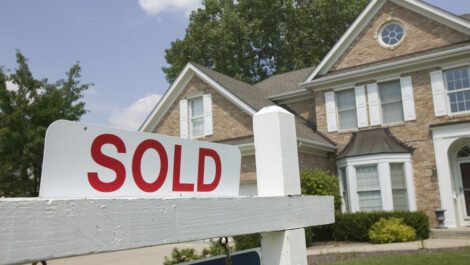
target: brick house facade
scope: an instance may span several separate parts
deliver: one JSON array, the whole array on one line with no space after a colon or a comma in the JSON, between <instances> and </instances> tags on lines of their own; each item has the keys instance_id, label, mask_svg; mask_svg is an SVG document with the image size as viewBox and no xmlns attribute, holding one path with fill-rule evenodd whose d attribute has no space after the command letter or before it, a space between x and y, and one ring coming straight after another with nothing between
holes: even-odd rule
<instances>
[{"instance_id":1,"label":"brick house facade","mask_svg":"<svg viewBox=\"0 0 470 265\"><path fill-rule=\"evenodd\" d=\"M182 136L182 128L188 124L197 124L210 132L197 138L202 140L222 142L239 146L242 153L242 194L256 194L256 173L252 132L252 115L263 107L276 104L282 106L296 115L300 168L322 168L338 173L343 199L343 211L386 210L424 210L434 221L434 210L441 208L446 209L446 225L451 227L470 225L470 22L464 18L446 12L420 1L406 0L372 0L362 13L333 48L317 66L274 76L252 86L195 64L188 64L143 125L141 130L170 135L191 137L191 129ZM197 105L211 106L210 124L199 125L197 117L190 121L181 116L180 110L186 112ZM211 94L211 102L197 103L193 98ZM367 137L375 138L367 142Z\"/></svg>"}]
</instances>

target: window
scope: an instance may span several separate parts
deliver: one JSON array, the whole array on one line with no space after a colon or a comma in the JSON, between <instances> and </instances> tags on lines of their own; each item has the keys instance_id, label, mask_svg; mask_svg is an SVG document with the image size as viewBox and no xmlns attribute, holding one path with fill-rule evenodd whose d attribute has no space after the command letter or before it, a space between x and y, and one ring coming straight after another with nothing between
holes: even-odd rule
<instances>
[{"instance_id":1,"label":"window","mask_svg":"<svg viewBox=\"0 0 470 265\"><path fill-rule=\"evenodd\" d=\"M399 23L395 21L386 24L380 29L379 34L379 42L383 45L389 47L393 47L397 45L403 40L405 33L403 26Z\"/></svg>"},{"instance_id":2,"label":"window","mask_svg":"<svg viewBox=\"0 0 470 265\"><path fill-rule=\"evenodd\" d=\"M341 180L340 181L341 183L342 195L344 206L345 212L350 212L349 202L348 187L347 181L346 168L344 168L344 167L340 169L340 176Z\"/></svg>"},{"instance_id":3,"label":"window","mask_svg":"<svg viewBox=\"0 0 470 265\"><path fill-rule=\"evenodd\" d=\"M394 123L401 122L404 120L403 108L401 91L401 87L400 80L396 80L394 81L386 82L378 84L381 104L382 110L382 120L384 124Z\"/></svg>"},{"instance_id":4,"label":"window","mask_svg":"<svg viewBox=\"0 0 470 265\"><path fill-rule=\"evenodd\" d=\"M450 109L452 113L470 111L470 94L469 67L462 67L453 69L444 71L444 81L448 96L450 104Z\"/></svg>"},{"instance_id":5,"label":"window","mask_svg":"<svg viewBox=\"0 0 470 265\"><path fill-rule=\"evenodd\" d=\"M373 165L374 166L364 166L356 167L357 188L357 192L359 200L359 209L362 211L367 211L382 210L382 201L378 175L377 166Z\"/></svg>"},{"instance_id":6,"label":"window","mask_svg":"<svg viewBox=\"0 0 470 265\"><path fill-rule=\"evenodd\" d=\"M180 110L179 112L180 116L180 137L184 139L191 138L198 138L214 134L213 133L212 110L212 99L211 94L203 94L205 95L195 96L191 97L180 100L179 104Z\"/></svg>"},{"instance_id":7,"label":"window","mask_svg":"<svg viewBox=\"0 0 470 265\"><path fill-rule=\"evenodd\" d=\"M394 210L403 210L405 211L409 209L408 202L406 184L404 167L404 163L390 163L390 172L392 191L393 202L393 206Z\"/></svg>"},{"instance_id":8,"label":"window","mask_svg":"<svg viewBox=\"0 0 470 265\"><path fill-rule=\"evenodd\" d=\"M338 111L339 127L340 130L344 130L357 128L357 115L356 110L355 93L354 89L345 90L336 92L337 108Z\"/></svg>"},{"instance_id":9,"label":"window","mask_svg":"<svg viewBox=\"0 0 470 265\"><path fill-rule=\"evenodd\" d=\"M203 98L201 95L200 97L192 98L188 100L188 101L190 108L189 112L190 122L190 134L192 138L196 138L199 137L204 136L204 115Z\"/></svg>"}]
</instances>

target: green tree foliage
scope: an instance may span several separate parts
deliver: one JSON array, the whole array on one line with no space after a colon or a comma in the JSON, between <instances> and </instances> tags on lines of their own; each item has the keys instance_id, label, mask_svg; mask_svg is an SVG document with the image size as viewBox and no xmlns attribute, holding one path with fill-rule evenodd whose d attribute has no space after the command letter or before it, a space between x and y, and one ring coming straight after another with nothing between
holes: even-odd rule
<instances>
[{"instance_id":1,"label":"green tree foliage","mask_svg":"<svg viewBox=\"0 0 470 265\"><path fill-rule=\"evenodd\" d=\"M166 50L166 59L169 66L162 68L169 82L173 82L187 62L191 61L214 69L220 72L251 83L261 80L273 74L316 65L331 48L366 5L368 0L269 0L265 1L251 0L204 0L204 7L191 13L189 25L184 38L171 43L171 47Z\"/></svg>"},{"instance_id":2,"label":"green tree foliage","mask_svg":"<svg viewBox=\"0 0 470 265\"><path fill-rule=\"evenodd\" d=\"M18 66L12 74L0 67L0 196L12 197L17 196L37 196L38 192L42 167L42 158L44 146L44 139L47 127L54 121L59 119L78 120L86 111L81 100L83 93L91 84L81 84L79 80L81 68L78 63L72 66L66 74L66 78L50 84L47 79L38 80L34 78L29 68L27 60L21 52L17 51L16 56ZM7 82L12 83L15 89L7 89Z\"/></svg>"},{"instance_id":3,"label":"green tree foliage","mask_svg":"<svg viewBox=\"0 0 470 265\"><path fill-rule=\"evenodd\" d=\"M302 194L307 195L323 195L321 196L329 195L334 196L334 207L336 211L339 211L341 207L341 198L339 190L338 178L327 171L319 169L312 169L310 170L304 170L301 174L301 188Z\"/></svg>"}]
</instances>

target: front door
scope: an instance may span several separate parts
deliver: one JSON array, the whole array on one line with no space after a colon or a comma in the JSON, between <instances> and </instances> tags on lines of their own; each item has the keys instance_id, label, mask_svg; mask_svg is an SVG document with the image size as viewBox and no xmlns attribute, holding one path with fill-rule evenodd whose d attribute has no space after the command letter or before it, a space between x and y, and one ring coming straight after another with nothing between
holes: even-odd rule
<instances>
[{"instance_id":1,"label":"front door","mask_svg":"<svg viewBox=\"0 0 470 265\"><path fill-rule=\"evenodd\" d=\"M464 214L464 219L470 218L470 162L466 162L464 163L460 163L460 170L462 182L462 187L460 191L463 196L463 205L464 211L463 216Z\"/></svg>"}]
</instances>

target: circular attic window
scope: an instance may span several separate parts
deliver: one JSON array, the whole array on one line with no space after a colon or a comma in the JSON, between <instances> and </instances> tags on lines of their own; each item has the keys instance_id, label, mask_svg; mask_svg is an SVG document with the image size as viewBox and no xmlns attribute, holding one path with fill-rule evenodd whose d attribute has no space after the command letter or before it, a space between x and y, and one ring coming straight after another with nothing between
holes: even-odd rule
<instances>
[{"instance_id":1,"label":"circular attic window","mask_svg":"<svg viewBox=\"0 0 470 265\"><path fill-rule=\"evenodd\" d=\"M395 21L384 24L381 28L378 35L379 42L384 46L390 48L392 48L398 45L404 38L405 34L405 30L401 23L397 22L398 21Z\"/></svg>"}]
</instances>

